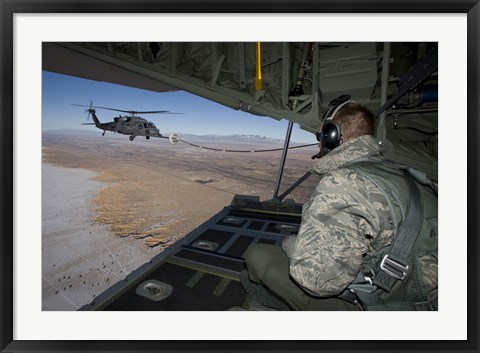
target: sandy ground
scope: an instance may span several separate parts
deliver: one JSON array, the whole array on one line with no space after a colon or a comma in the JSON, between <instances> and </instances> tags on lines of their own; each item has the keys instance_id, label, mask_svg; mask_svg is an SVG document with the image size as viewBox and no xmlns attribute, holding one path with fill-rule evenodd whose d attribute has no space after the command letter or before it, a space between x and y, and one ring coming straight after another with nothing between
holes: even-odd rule
<instances>
[{"instance_id":1,"label":"sandy ground","mask_svg":"<svg viewBox=\"0 0 480 353\"><path fill-rule=\"evenodd\" d=\"M42 256L43 310L75 310L92 301L96 296L133 271L230 204L235 194L257 195L263 200L271 198L278 166L279 153L252 157L251 155L214 153L183 146L162 145L157 141L130 141L113 136L98 137L53 135L43 140L42 189ZM309 153L292 152L290 156L292 167L286 169L286 184L295 180L305 172L304 165L310 164ZM314 181L295 196L304 202L315 186Z\"/></svg>"},{"instance_id":2,"label":"sandy ground","mask_svg":"<svg viewBox=\"0 0 480 353\"><path fill-rule=\"evenodd\" d=\"M155 256L168 246L208 219L230 202L233 195L219 191L209 191L211 197L206 197L204 192L193 193L192 188L198 189L201 184L183 181L179 183L175 177L170 180L162 179L164 200L143 200L156 204L147 209L144 204L128 207L132 199L125 203L125 194L119 191L121 185L97 181L98 175L87 170L58 167L43 163L42 169L42 244L43 310L75 310L92 301L96 296ZM146 227L148 231L141 231Z\"/></svg>"},{"instance_id":3,"label":"sandy ground","mask_svg":"<svg viewBox=\"0 0 480 353\"><path fill-rule=\"evenodd\" d=\"M93 222L95 215L92 207L95 194L103 188L106 184L92 180L96 174L87 170L57 167L43 163L42 168L42 289L43 298L41 310L75 310L92 301L94 297L152 258L159 250L138 246L134 239L113 237L107 226Z\"/></svg>"}]
</instances>

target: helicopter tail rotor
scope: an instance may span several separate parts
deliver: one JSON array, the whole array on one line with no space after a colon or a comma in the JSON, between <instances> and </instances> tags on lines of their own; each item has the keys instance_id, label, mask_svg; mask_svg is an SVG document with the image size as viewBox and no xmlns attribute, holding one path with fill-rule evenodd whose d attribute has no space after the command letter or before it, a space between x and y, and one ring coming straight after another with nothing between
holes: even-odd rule
<instances>
[{"instance_id":1,"label":"helicopter tail rotor","mask_svg":"<svg viewBox=\"0 0 480 353\"><path fill-rule=\"evenodd\" d=\"M89 108L85 110L85 113L87 113L87 121L90 121L90 117L91 117L93 112L95 112L95 110L93 104L93 100L91 100L90 103L90 105L74 104L70 104L74 106L88 107Z\"/></svg>"},{"instance_id":2,"label":"helicopter tail rotor","mask_svg":"<svg viewBox=\"0 0 480 353\"><path fill-rule=\"evenodd\" d=\"M87 110L88 114L87 117L87 121L91 120L90 119L91 114L92 115L93 100L90 101L89 109Z\"/></svg>"}]
</instances>

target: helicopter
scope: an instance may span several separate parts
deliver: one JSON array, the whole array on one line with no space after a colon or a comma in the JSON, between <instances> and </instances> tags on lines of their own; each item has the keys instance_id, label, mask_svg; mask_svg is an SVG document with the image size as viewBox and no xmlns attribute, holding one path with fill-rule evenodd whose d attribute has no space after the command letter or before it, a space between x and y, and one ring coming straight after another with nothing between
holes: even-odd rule
<instances>
[{"instance_id":1,"label":"helicopter","mask_svg":"<svg viewBox=\"0 0 480 353\"><path fill-rule=\"evenodd\" d=\"M103 130L102 136L104 136L106 131L110 131L126 135L129 135L129 140L133 141L136 136L144 136L148 140L152 137L162 138L162 135L154 123L137 115L142 114L181 114L179 113L173 113L165 110L159 111L142 111L124 110L105 107L93 106L91 101L90 105L73 104L71 105L87 107L88 116L87 121L92 115L93 123L84 123L81 125L94 125L101 130ZM102 123L96 115L96 109L102 109L126 113L129 115L115 117L113 121Z\"/></svg>"}]
</instances>

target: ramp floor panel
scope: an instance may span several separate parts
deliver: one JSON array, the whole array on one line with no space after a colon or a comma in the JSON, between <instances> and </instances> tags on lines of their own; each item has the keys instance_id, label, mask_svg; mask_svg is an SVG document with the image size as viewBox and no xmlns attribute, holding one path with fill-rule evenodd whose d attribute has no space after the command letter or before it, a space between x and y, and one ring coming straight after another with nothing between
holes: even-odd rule
<instances>
[{"instance_id":1,"label":"ramp floor panel","mask_svg":"<svg viewBox=\"0 0 480 353\"><path fill-rule=\"evenodd\" d=\"M205 265L228 270L240 273L244 268L244 262L242 259L238 259L222 256L218 254L199 251L192 249L184 248L179 251L174 257L180 258L199 263Z\"/></svg>"},{"instance_id":2,"label":"ramp floor panel","mask_svg":"<svg viewBox=\"0 0 480 353\"><path fill-rule=\"evenodd\" d=\"M168 263L163 263L160 267L148 276L134 285L126 292L103 310L110 311L187 311L222 311L227 310L233 307L241 307L244 303L247 295L239 282L174 264ZM162 282L172 286L174 291L165 299L158 301L151 300L136 293L137 286L150 280L154 280Z\"/></svg>"}]
</instances>

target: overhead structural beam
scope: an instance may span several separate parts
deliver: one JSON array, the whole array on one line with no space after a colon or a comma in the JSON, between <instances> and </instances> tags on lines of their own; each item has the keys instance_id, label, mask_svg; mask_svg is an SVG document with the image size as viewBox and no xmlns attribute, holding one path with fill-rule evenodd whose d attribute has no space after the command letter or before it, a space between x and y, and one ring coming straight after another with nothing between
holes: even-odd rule
<instances>
[{"instance_id":1,"label":"overhead structural beam","mask_svg":"<svg viewBox=\"0 0 480 353\"><path fill-rule=\"evenodd\" d=\"M182 90L213 100L222 104L238 110L241 102L243 101L247 102L252 101L251 97L244 93L231 91L226 88L222 88L223 92L219 92L210 88L204 84L193 82L196 79L189 77L180 77L180 74L176 73L176 61L178 57L178 49L174 45L171 63L172 63L172 71L168 74L157 71L153 69L130 62L96 51L70 43L62 43L62 46L72 50L114 65L124 69L130 71L146 76ZM264 110L260 107L250 108L256 111L256 113L271 116L269 111Z\"/></svg>"}]
</instances>

